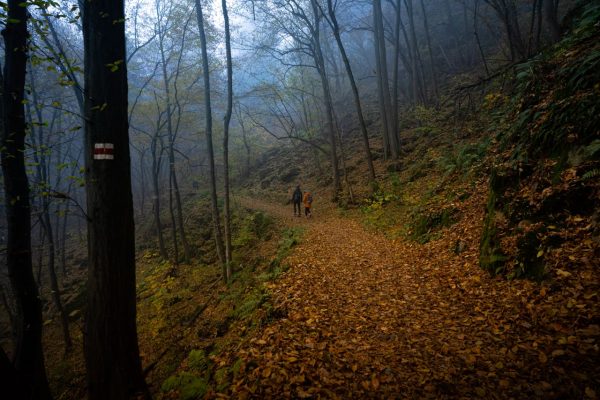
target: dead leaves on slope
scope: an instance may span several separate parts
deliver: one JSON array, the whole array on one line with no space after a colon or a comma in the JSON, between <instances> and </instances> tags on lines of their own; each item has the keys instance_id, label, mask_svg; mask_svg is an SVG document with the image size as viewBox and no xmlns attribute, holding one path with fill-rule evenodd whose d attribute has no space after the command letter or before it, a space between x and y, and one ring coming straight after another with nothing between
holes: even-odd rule
<instances>
[{"instance_id":1,"label":"dead leaves on slope","mask_svg":"<svg viewBox=\"0 0 600 400\"><path fill-rule=\"evenodd\" d=\"M459 223L445 230L442 238L423 245L398 239L392 240L367 232L357 222L332 217L323 221L315 220L301 245L287 261L293 268L270 287L274 306L281 317L221 360L225 365L239 358L243 365L226 395L236 398L443 398L470 397L503 398L594 398L600 377L598 359L600 332L598 315L598 271L584 270L586 277L564 268L560 281L550 281L541 285L528 281L509 281L490 277L476 265L485 190L481 188L461 206L463 217ZM458 255L451 250L458 239L466 242L465 251Z\"/></svg>"}]
</instances>

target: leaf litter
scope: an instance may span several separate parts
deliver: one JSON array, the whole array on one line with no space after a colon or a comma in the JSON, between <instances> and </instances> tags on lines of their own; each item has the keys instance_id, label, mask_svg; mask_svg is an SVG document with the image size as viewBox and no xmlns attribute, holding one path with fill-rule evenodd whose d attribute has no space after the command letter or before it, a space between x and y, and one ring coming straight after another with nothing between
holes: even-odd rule
<instances>
[{"instance_id":1,"label":"leaf litter","mask_svg":"<svg viewBox=\"0 0 600 400\"><path fill-rule=\"evenodd\" d=\"M382 234L368 230L355 218L342 217L333 212L300 223L308 227L303 241L285 261L291 267L279 280L268 284L275 314L281 317L255 332L230 351L217 356L216 362L223 366L241 360L241 368L224 395L236 398L595 398L600 380L598 339L600 335L598 269L591 263L579 265L577 270L557 269L553 278L541 283L492 277L478 267L478 252L487 186L480 182L473 195L458 206L463 217L453 227L445 228L440 238L423 245L403 238L390 239ZM463 252L457 254L452 250L458 239L465 243ZM279 209L270 211L282 216L286 213Z\"/></svg>"}]
</instances>

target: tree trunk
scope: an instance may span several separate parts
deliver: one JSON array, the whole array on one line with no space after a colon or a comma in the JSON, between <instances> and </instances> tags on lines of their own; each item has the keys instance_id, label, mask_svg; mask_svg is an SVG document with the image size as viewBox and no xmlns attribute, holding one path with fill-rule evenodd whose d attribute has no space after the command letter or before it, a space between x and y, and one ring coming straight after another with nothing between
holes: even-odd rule
<instances>
[{"instance_id":1,"label":"tree trunk","mask_svg":"<svg viewBox=\"0 0 600 400\"><path fill-rule=\"evenodd\" d=\"M54 240L53 232L49 214L47 210L48 205L46 201L41 201L45 210L41 216L40 221L48 239L48 267L53 301L57 310L57 312L61 320L61 325L63 333L63 337L65 344L65 353L68 353L72 347L72 341L70 335L68 317L62 303L60 290L57 277L55 263L56 248Z\"/></svg>"},{"instance_id":2,"label":"tree trunk","mask_svg":"<svg viewBox=\"0 0 600 400\"><path fill-rule=\"evenodd\" d=\"M223 149L224 161L224 231L225 247L226 273L227 281L230 281L232 272L232 250L231 227L230 202L229 164L229 128L232 114L233 100L233 73L229 21L226 0L222 0L222 8L224 20L227 70L227 107L224 119Z\"/></svg>"},{"instance_id":3,"label":"tree trunk","mask_svg":"<svg viewBox=\"0 0 600 400\"><path fill-rule=\"evenodd\" d=\"M323 99L325 108L326 124L326 129L329 137L330 145L330 156L332 167L333 182L334 190L333 201L336 202L341 188L339 172L338 166L339 164L337 153L336 136L334 127L333 112L333 107L330 87L326 72L325 60L322 52L320 32L320 12L315 0L311 0L311 3L315 20L312 33L312 42L314 59L320 79L323 92Z\"/></svg>"},{"instance_id":4,"label":"tree trunk","mask_svg":"<svg viewBox=\"0 0 600 400\"><path fill-rule=\"evenodd\" d=\"M360 97L354 76L345 48L341 39L340 31L336 16L333 7L332 0L327 0L328 12L334 36L338 46L352 90L355 105L361 131L365 156L369 170L369 177L371 181L376 181L375 172L373 164L368 135L361 104Z\"/></svg>"},{"instance_id":5,"label":"tree trunk","mask_svg":"<svg viewBox=\"0 0 600 400\"><path fill-rule=\"evenodd\" d=\"M19 377L11 361L6 354L3 348L0 346L0 375L5 383L3 386L3 393L7 398L14 399L19 399L24 396L19 390L17 384ZM4 293L0 292L0 293L4 299Z\"/></svg>"},{"instance_id":6,"label":"tree trunk","mask_svg":"<svg viewBox=\"0 0 600 400\"><path fill-rule=\"evenodd\" d=\"M140 218L145 219L146 194L146 175L144 166L145 164L145 149L140 155L140 178L141 182L140 205Z\"/></svg>"},{"instance_id":7,"label":"tree trunk","mask_svg":"<svg viewBox=\"0 0 600 400\"><path fill-rule=\"evenodd\" d=\"M41 299L43 296L43 288L41 278L42 280L43 262L43 258L45 246L45 235L42 229L38 229L38 246L37 273L36 279L37 285L39 289L39 295Z\"/></svg>"},{"instance_id":8,"label":"tree trunk","mask_svg":"<svg viewBox=\"0 0 600 400\"><path fill-rule=\"evenodd\" d=\"M84 351L86 364L88 399L93 400L114 400L149 399L150 395L143 376L137 339L136 315L135 244L129 139L128 134L128 95L126 59L124 0L96 0L83 2L83 20L85 85L84 96L86 122L85 127L85 154L88 230L88 264L87 307L84 336Z\"/></svg>"},{"instance_id":9,"label":"tree trunk","mask_svg":"<svg viewBox=\"0 0 600 400\"><path fill-rule=\"evenodd\" d=\"M425 104L426 102L425 87L423 79L422 63L421 60L414 18L414 10L412 0L404 0L405 6L407 10L410 34L411 46L411 53L412 51L411 59L412 63L411 64L413 78L413 82L415 94L415 98L419 98L421 103Z\"/></svg>"},{"instance_id":10,"label":"tree trunk","mask_svg":"<svg viewBox=\"0 0 600 400\"><path fill-rule=\"evenodd\" d=\"M401 2L397 1L395 4L395 8L396 14L395 18L394 41L394 55L393 62L392 85L392 95L393 125L398 133L398 140L400 143L399 130L400 126L398 117L399 105L399 60L401 52L400 47L400 37L401 15Z\"/></svg>"},{"instance_id":11,"label":"tree trunk","mask_svg":"<svg viewBox=\"0 0 600 400\"><path fill-rule=\"evenodd\" d=\"M557 0L543 0L543 8L544 16L547 26L548 31L552 44L560 40L561 33L560 30L560 26L558 21Z\"/></svg>"},{"instance_id":12,"label":"tree trunk","mask_svg":"<svg viewBox=\"0 0 600 400\"><path fill-rule=\"evenodd\" d=\"M543 21L543 13L542 9L543 5L543 0L539 0L538 2L537 0L537 13L536 11L537 17L537 26L535 38L535 51L539 51L539 50L541 46L541 37ZM554 43L553 39L551 43Z\"/></svg>"},{"instance_id":13,"label":"tree trunk","mask_svg":"<svg viewBox=\"0 0 600 400\"><path fill-rule=\"evenodd\" d=\"M8 0L7 22L2 32L5 42L5 67L3 76L2 107L2 117L3 125L1 163L3 174L5 204L7 227L7 243L6 256L7 268L17 307L16 342L13 365L17 376L17 383L13 382L21 396L26 399L51 399L46 376L41 338L42 332L42 321L41 304L32 269L30 192L24 157L26 131L24 105L24 92L27 56L27 27L28 11L26 5L22 5L20 0Z\"/></svg>"},{"instance_id":14,"label":"tree trunk","mask_svg":"<svg viewBox=\"0 0 600 400\"><path fill-rule=\"evenodd\" d=\"M158 126L156 133L152 138L151 142L152 164L152 184L153 194L152 198L153 202L153 209L154 223L157 233L160 255L163 260L168 260L168 255L165 245L162 229L162 225L160 215L160 190L159 183L160 167L161 163L158 159L157 153L158 139ZM162 154L162 147L161 152Z\"/></svg>"},{"instance_id":15,"label":"tree trunk","mask_svg":"<svg viewBox=\"0 0 600 400\"><path fill-rule=\"evenodd\" d=\"M431 36L428 22L427 13L425 7L424 0L420 0L420 3L423 15L423 20L428 51L430 64L430 71L433 89L434 98L436 107L439 101L439 94L437 78L435 70L435 65L433 55L431 40Z\"/></svg>"},{"instance_id":16,"label":"tree trunk","mask_svg":"<svg viewBox=\"0 0 600 400\"><path fill-rule=\"evenodd\" d=\"M385 45L381 46L380 42L383 35L381 31L382 27L381 14L381 4L380 0L373 0L374 38L375 59L376 63L377 88L380 116L382 128L382 134L384 149L384 159L387 160L391 152L391 139L390 124L388 120L391 116L387 110L384 91L388 88L384 85L387 80L387 75L384 80L381 52L382 46L385 51Z\"/></svg>"},{"instance_id":17,"label":"tree trunk","mask_svg":"<svg viewBox=\"0 0 600 400\"><path fill-rule=\"evenodd\" d=\"M513 41L521 60L527 57L526 47L524 43L519 22L518 13L515 2L508 2L507 10L508 19L510 22Z\"/></svg>"},{"instance_id":18,"label":"tree trunk","mask_svg":"<svg viewBox=\"0 0 600 400\"><path fill-rule=\"evenodd\" d=\"M177 238L177 230L179 230L184 252L184 259L187 264L191 257L189 245L187 241L183 224L181 201L180 196L175 167L175 153L174 149L175 143L175 133L173 127L172 109L170 89L170 80L167 73L167 65L163 41L164 37L164 33L160 24L158 24L159 47L161 59L162 71L166 102L166 112L168 140L169 176L169 210L172 222L172 235L174 243L175 255L175 265L179 262ZM175 216L174 207L174 201L176 205L178 214Z\"/></svg>"},{"instance_id":19,"label":"tree trunk","mask_svg":"<svg viewBox=\"0 0 600 400\"><path fill-rule=\"evenodd\" d=\"M473 20L473 24L474 34L480 55L486 72L486 76L488 77L490 76L490 72L485 54L483 50L479 36L478 29L478 0L475 0L474 9Z\"/></svg>"},{"instance_id":20,"label":"tree trunk","mask_svg":"<svg viewBox=\"0 0 600 400\"><path fill-rule=\"evenodd\" d=\"M177 211L176 216L177 226L180 234L184 252L184 261L189 264L191 257L191 252L190 248L185 231L183 219L183 211L179 186L175 169L173 169L172 174L173 186L176 211Z\"/></svg>"},{"instance_id":21,"label":"tree trunk","mask_svg":"<svg viewBox=\"0 0 600 400\"><path fill-rule=\"evenodd\" d=\"M200 0L195 0L198 25L201 43L203 75L204 81L206 133L206 140L208 156L211 193L211 198L212 214L215 237L217 255L219 259L222 269L223 280L227 282L227 273L225 253L220 220L217 195L216 175L212 135L212 110L210 96L210 85L209 68L207 46L202 9Z\"/></svg>"},{"instance_id":22,"label":"tree trunk","mask_svg":"<svg viewBox=\"0 0 600 400\"><path fill-rule=\"evenodd\" d=\"M46 144L44 141L43 115L40 104L38 100L33 68L30 69L30 90L32 97L32 102L35 109L38 127L31 123L31 132L30 136L34 152L34 159L36 163L37 180L41 190L40 200L41 206L39 218L40 224L48 242L48 267L51 289L51 296L61 321L66 354L72 349L72 341L70 336L68 318L63 306L56 271L56 253L57 249L50 216L50 203L47 194L44 193L50 185L49 167L52 160L48 160L43 146L50 149L48 140ZM27 108L30 122L33 122L31 110L31 102L27 102ZM49 138L56 117L55 112L47 135Z\"/></svg>"},{"instance_id":23,"label":"tree trunk","mask_svg":"<svg viewBox=\"0 0 600 400\"><path fill-rule=\"evenodd\" d=\"M519 61L526 57L526 50L527 50L522 38L518 18L518 14L514 0L509 1L489 0L485 0L494 10L504 26L510 53L511 61Z\"/></svg>"},{"instance_id":24,"label":"tree trunk","mask_svg":"<svg viewBox=\"0 0 600 400\"><path fill-rule=\"evenodd\" d=\"M245 164L245 169L242 174L242 176L247 177L249 176L250 172L251 150L250 145L248 141L247 134L242 115L241 107L237 107L237 112L238 124L239 122L242 132L242 136L244 147L246 151L245 161L244 166Z\"/></svg>"},{"instance_id":25,"label":"tree trunk","mask_svg":"<svg viewBox=\"0 0 600 400\"><path fill-rule=\"evenodd\" d=\"M63 222L61 226L61 231L60 235L61 239L60 243L61 249L60 253L61 255L61 268L63 272L63 278L64 280L67 274L66 250L66 243L68 223L69 218L70 206L70 202L67 202L64 209L64 218Z\"/></svg>"},{"instance_id":26,"label":"tree trunk","mask_svg":"<svg viewBox=\"0 0 600 400\"><path fill-rule=\"evenodd\" d=\"M177 241L177 226L175 214L174 210L173 197L173 174L171 170L169 170L169 182L168 189L169 197L168 206L169 214L171 221L171 232L173 243L173 253L174 265L178 265L179 261L179 249Z\"/></svg>"}]
</instances>

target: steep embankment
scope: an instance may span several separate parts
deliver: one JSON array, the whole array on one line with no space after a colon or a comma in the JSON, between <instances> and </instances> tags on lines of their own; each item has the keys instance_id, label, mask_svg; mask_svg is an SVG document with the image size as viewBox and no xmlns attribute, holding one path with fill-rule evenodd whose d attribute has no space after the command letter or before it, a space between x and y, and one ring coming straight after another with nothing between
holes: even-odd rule
<instances>
[{"instance_id":1,"label":"steep embankment","mask_svg":"<svg viewBox=\"0 0 600 400\"><path fill-rule=\"evenodd\" d=\"M500 143L491 173L487 212L482 242L481 265L493 273L503 273L510 277L557 278L597 265L600 254L600 143L600 22L600 1L581 2L578 14L574 18L572 32L551 48L516 67L515 89L510 97L499 93L489 94L490 106L500 114L495 120Z\"/></svg>"}]
</instances>

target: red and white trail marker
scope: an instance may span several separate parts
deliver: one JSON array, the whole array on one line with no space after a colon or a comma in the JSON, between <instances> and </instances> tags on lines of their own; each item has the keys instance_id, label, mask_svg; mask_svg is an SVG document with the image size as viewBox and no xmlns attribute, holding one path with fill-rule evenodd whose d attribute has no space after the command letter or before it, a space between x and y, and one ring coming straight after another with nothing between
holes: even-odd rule
<instances>
[{"instance_id":1,"label":"red and white trail marker","mask_svg":"<svg viewBox=\"0 0 600 400\"><path fill-rule=\"evenodd\" d=\"M96 160L114 160L114 144L110 143L95 143L94 148L93 158Z\"/></svg>"}]
</instances>

